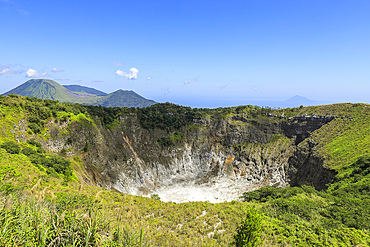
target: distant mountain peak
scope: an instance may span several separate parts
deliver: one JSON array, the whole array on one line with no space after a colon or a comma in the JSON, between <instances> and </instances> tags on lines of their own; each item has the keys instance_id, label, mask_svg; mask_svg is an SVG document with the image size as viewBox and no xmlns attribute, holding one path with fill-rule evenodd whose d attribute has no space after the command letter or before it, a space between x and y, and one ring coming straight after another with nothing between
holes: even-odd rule
<instances>
[{"instance_id":1,"label":"distant mountain peak","mask_svg":"<svg viewBox=\"0 0 370 247\"><path fill-rule=\"evenodd\" d=\"M127 90L119 89L115 91L116 92L129 92L136 93L132 90ZM114 92L113 92L113 93L114 93Z\"/></svg>"},{"instance_id":2,"label":"distant mountain peak","mask_svg":"<svg viewBox=\"0 0 370 247\"><path fill-rule=\"evenodd\" d=\"M56 82L52 80L44 79L32 79L5 93L4 94L4 95L11 94L15 94L23 96L34 97L40 98L43 99L50 99L54 100L61 97L62 95L66 95L66 100L69 96L68 92L69 90L65 88Z\"/></svg>"},{"instance_id":3,"label":"distant mountain peak","mask_svg":"<svg viewBox=\"0 0 370 247\"><path fill-rule=\"evenodd\" d=\"M145 107L158 103L154 101L146 99L135 92L131 90L124 90L120 89L112 93L108 94L105 93L96 89L78 85L69 85L63 86L52 80L42 79L32 79L5 93L3 95L14 94L24 96L41 98L42 99L48 99L57 100L61 102L78 103L92 105L99 105L109 107Z\"/></svg>"},{"instance_id":4,"label":"distant mountain peak","mask_svg":"<svg viewBox=\"0 0 370 247\"><path fill-rule=\"evenodd\" d=\"M315 102L315 101L299 95L296 95L292 97L285 101L288 102L300 101L307 102Z\"/></svg>"}]
</instances>

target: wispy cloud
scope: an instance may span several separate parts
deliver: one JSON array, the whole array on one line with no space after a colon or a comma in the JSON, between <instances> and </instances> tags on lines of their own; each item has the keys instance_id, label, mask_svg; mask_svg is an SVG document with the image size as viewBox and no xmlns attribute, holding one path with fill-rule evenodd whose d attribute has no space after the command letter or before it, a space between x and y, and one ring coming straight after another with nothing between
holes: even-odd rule
<instances>
[{"instance_id":1,"label":"wispy cloud","mask_svg":"<svg viewBox=\"0 0 370 247\"><path fill-rule=\"evenodd\" d=\"M164 95L166 95L171 93L171 89L168 87L163 88L161 89Z\"/></svg>"},{"instance_id":2,"label":"wispy cloud","mask_svg":"<svg viewBox=\"0 0 370 247\"><path fill-rule=\"evenodd\" d=\"M41 74L42 77L44 77L48 75L45 71L44 73Z\"/></svg>"},{"instance_id":3,"label":"wispy cloud","mask_svg":"<svg viewBox=\"0 0 370 247\"><path fill-rule=\"evenodd\" d=\"M35 78L39 76L39 74L36 70L32 69L29 69L26 73L26 77L33 78Z\"/></svg>"},{"instance_id":4,"label":"wispy cloud","mask_svg":"<svg viewBox=\"0 0 370 247\"><path fill-rule=\"evenodd\" d=\"M198 78L194 78L190 79L186 79L183 83L185 85L187 85L193 82L197 82Z\"/></svg>"},{"instance_id":5,"label":"wispy cloud","mask_svg":"<svg viewBox=\"0 0 370 247\"><path fill-rule=\"evenodd\" d=\"M134 80L138 78L138 76L139 70L135 68L131 68L129 73L128 71L128 73L121 70L118 70L114 73L117 75L125 77L130 80Z\"/></svg>"},{"instance_id":6,"label":"wispy cloud","mask_svg":"<svg viewBox=\"0 0 370 247\"><path fill-rule=\"evenodd\" d=\"M29 15L29 12L23 9L18 7L16 3L14 1L6 0L0 0L0 2L6 3L10 6L15 10L21 14L24 15Z\"/></svg>"},{"instance_id":7,"label":"wispy cloud","mask_svg":"<svg viewBox=\"0 0 370 247\"><path fill-rule=\"evenodd\" d=\"M6 69L2 69L0 72L0 76L4 74L17 74L17 72L13 70L11 70L7 68Z\"/></svg>"},{"instance_id":8,"label":"wispy cloud","mask_svg":"<svg viewBox=\"0 0 370 247\"><path fill-rule=\"evenodd\" d=\"M121 62L114 62L115 65L119 66L123 66L125 64Z\"/></svg>"},{"instance_id":9,"label":"wispy cloud","mask_svg":"<svg viewBox=\"0 0 370 247\"><path fill-rule=\"evenodd\" d=\"M23 74L25 72L24 67L23 65L19 64L5 64L7 65L0 64L0 76L5 75L10 75Z\"/></svg>"},{"instance_id":10,"label":"wispy cloud","mask_svg":"<svg viewBox=\"0 0 370 247\"><path fill-rule=\"evenodd\" d=\"M57 67L53 67L52 70L52 72L64 72L64 70L56 68Z\"/></svg>"},{"instance_id":11,"label":"wispy cloud","mask_svg":"<svg viewBox=\"0 0 370 247\"><path fill-rule=\"evenodd\" d=\"M29 12L25 10L17 8L14 9L21 14L25 15L29 15Z\"/></svg>"},{"instance_id":12,"label":"wispy cloud","mask_svg":"<svg viewBox=\"0 0 370 247\"><path fill-rule=\"evenodd\" d=\"M11 66L9 64L5 65L0 64L0 68L9 68Z\"/></svg>"},{"instance_id":13,"label":"wispy cloud","mask_svg":"<svg viewBox=\"0 0 370 247\"><path fill-rule=\"evenodd\" d=\"M16 64L5 64L7 65L0 64L0 68L20 68L24 69L26 67L23 65L18 63Z\"/></svg>"}]
</instances>

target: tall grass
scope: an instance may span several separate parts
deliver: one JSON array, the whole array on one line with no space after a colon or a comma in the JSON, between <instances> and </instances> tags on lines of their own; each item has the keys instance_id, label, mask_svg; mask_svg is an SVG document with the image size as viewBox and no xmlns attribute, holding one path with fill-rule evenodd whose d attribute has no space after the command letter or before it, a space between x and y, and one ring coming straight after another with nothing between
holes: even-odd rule
<instances>
[{"instance_id":1,"label":"tall grass","mask_svg":"<svg viewBox=\"0 0 370 247\"><path fill-rule=\"evenodd\" d=\"M145 246L143 238L144 236L144 230L138 231L134 231L127 225L112 228L109 223L99 211L98 208L87 208L71 209L58 207L56 203L40 201L28 195L22 194L9 194L11 195L0 194L0 246Z\"/></svg>"}]
</instances>

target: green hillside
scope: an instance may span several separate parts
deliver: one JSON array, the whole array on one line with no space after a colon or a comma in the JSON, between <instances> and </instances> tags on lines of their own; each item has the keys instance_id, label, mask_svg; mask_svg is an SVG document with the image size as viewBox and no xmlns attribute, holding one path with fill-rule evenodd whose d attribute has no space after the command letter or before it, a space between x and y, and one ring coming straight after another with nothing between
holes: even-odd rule
<instances>
[{"instance_id":1,"label":"green hillside","mask_svg":"<svg viewBox=\"0 0 370 247\"><path fill-rule=\"evenodd\" d=\"M41 99L45 99L58 100L63 102L72 101L75 97L74 93L73 93L54 81L50 80L42 79L32 79L5 93L5 95L10 94L14 94L31 97L36 97ZM78 96L78 94L75 95Z\"/></svg>"},{"instance_id":2,"label":"green hillside","mask_svg":"<svg viewBox=\"0 0 370 247\"><path fill-rule=\"evenodd\" d=\"M94 105L99 105L107 107L115 107L123 105L126 107L146 107L155 104L156 102L152 100L148 100L134 92L135 91L119 90L112 93L108 94L104 97L99 98Z\"/></svg>"},{"instance_id":3,"label":"green hillside","mask_svg":"<svg viewBox=\"0 0 370 247\"><path fill-rule=\"evenodd\" d=\"M145 108L108 108L64 103L12 95L0 97L0 246L242 246L243 235L249 235L257 242L246 246L370 246L370 153L370 104L345 104L273 110L249 106L212 109L195 109L167 104ZM244 194L242 200L215 204L207 202L167 203L160 201L157 197L149 198L127 195L93 185L85 167L87 154L94 151L87 145L74 155L68 155L68 149L74 142L69 137L72 128L81 130L81 134L91 135L102 123L110 134L115 128L120 129L117 117L126 116L126 124L132 116L140 116L140 126L154 132L157 125L172 128L184 127L190 132L199 128L189 119L227 119L237 115L243 115L257 125L267 123L266 112L279 116L283 113L288 117L307 114L339 116L314 132L298 146L308 148L315 144L313 155L320 155L327 158L326 166L335 170L337 174L327 190L318 191L307 185L282 189L269 187ZM56 125L59 130L58 135L66 138L68 145L59 152L45 152L46 142L54 140L49 130ZM167 108L173 115L165 114ZM287 120L277 119L280 124ZM152 122L158 118L162 121ZM186 112L186 118L181 112Z\"/></svg>"},{"instance_id":4,"label":"green hillside","mask_svg":"<svg viewBox=\"0 0 370 247\"><path fill-rule=\"evenodd\" d=\"M63 85L63 87L67 88L69 90L74 92L85 93L101 96L107 95L106 94L106 93L96 89L84 86L76 85Z\"/></svg>"},{"instance_id":5,"label":"green hillside","mask_svg":"<svg viewBox=\"0 0 370 247\"><path fill-rule=\"evenodd\" d=\"M57 100L61 102L77 103L81 104L98 105L109 107L146 107L155 104L156 102L152 100L148 100L132 91L119 90L110 94L105 94L105 93L95 89L76 85L72 85L65 87L52 80L40 79L32 79L3 94L5 95L12 94L31 97L36 97L42 99L46 99Z\"/></svg>"}]
</instances>

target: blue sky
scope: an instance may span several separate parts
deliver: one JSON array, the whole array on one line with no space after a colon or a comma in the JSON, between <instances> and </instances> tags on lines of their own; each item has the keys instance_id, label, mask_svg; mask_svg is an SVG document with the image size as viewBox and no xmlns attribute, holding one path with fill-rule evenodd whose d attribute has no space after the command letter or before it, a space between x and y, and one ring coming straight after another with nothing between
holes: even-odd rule
<instances>
[{"instance_id":1,"label":"blue sky","mask_svg":"<svg viewBox=\"0 0 370 247\"><path fill-rule=\"evenodd\" d=\"M76 84L93 87L109 93L119 89L133 90L145 97L160 102L169 102L196 107L211 107L247 104L257 100L285 100L297 94L315 100L335 102L370 102L370 1L274 0L234 1L207 0L169 1L165 0L101 1L0 0L0 21L1 25L0 48L0 93L5 92L32 78L50 78L61 84Z\"/></svg>"}]
</instances>

